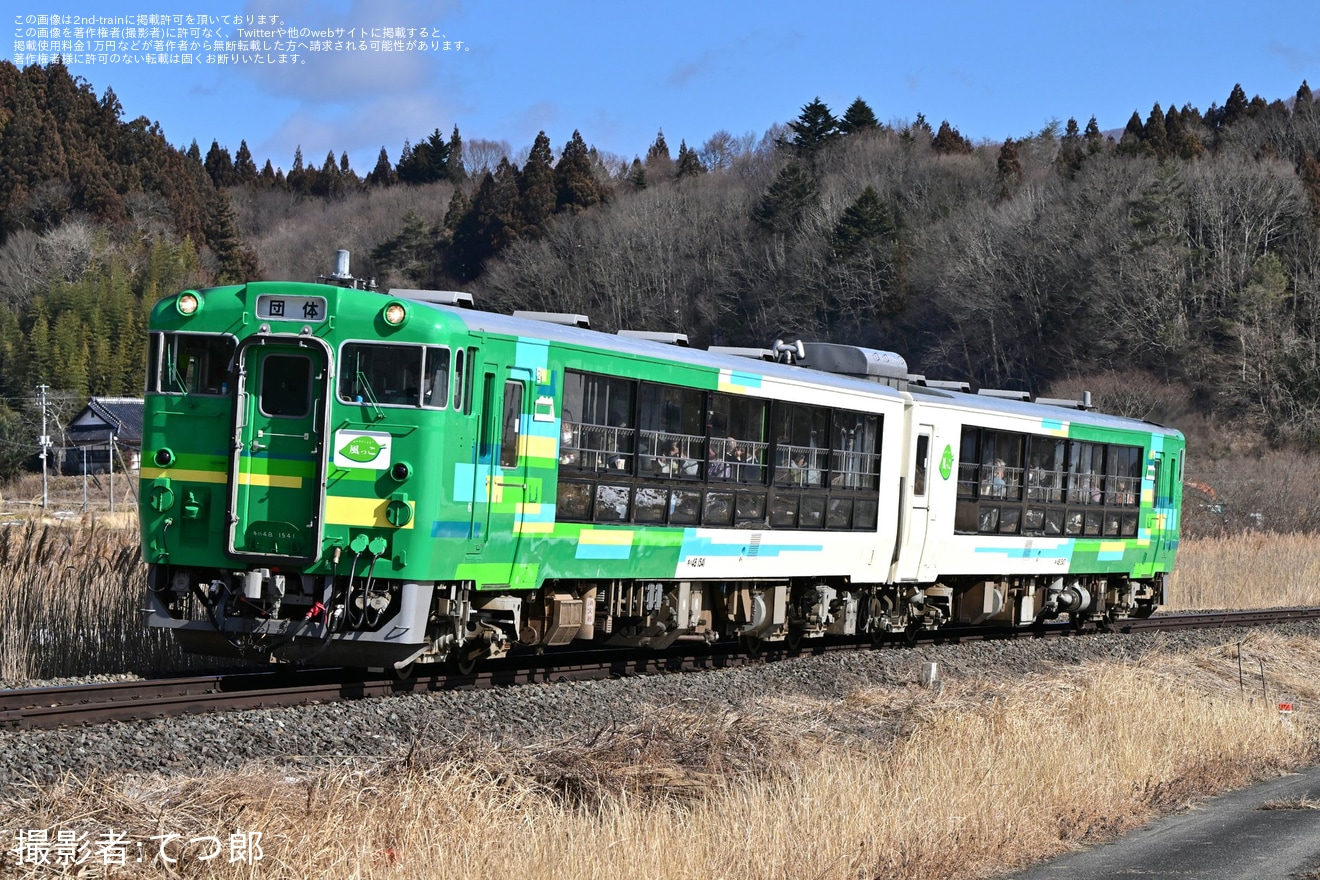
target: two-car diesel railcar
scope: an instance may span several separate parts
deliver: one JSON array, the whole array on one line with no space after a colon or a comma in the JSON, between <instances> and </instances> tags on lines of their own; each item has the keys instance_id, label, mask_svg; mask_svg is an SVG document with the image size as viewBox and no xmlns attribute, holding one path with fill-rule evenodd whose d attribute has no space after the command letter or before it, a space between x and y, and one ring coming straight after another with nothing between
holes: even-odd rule
<instances>
[{"instance_id":1,"label":"two-car diesel railcar","mask_svg":"<svg viewBox=\"0 0 1320 880\"><path fill-rule=\"evenodd\" d=\"M412 291L381 293L331 284L255 283L184 292L159 302L152 314L141 491L148 625L171 629L187 651L378 667L450 658L462 665L524 647L600 644L660 648L682 639L770 641L832 636L870 638L961 624L1020 628L1065 613L1076 623L1147 614L1162 602L1177 545L1183 442L1178 431L1086 410L917 385L898 356L840 346L787 346L789 364L465 308L462 295Z\"/></svg>"}]
</instances>

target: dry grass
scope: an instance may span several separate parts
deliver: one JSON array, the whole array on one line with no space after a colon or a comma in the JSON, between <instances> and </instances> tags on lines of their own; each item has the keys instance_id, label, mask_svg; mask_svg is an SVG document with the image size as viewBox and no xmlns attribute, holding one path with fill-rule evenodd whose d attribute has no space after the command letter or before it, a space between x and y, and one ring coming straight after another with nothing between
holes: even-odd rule
<instances>
[{"instance_id":1,"label":"dry grass","mask_svg":"<svg viewBox=\"0 0 1320 880\"><path fill-rule=\"evenodd\" d=\"M859 690L841 704L768 704L746 716L711 717L671 708L582 741L510 749L466 739L436 744L422 730L413 752L399 758L290 758L286 765L240 768L202 779L70 780L13 805L11 827L62 828L97 834L112 827L139 841L168 832L197 837L259 831L264 855L251 876L371 878L409 876L592 878L639 876L650 878L943 878L992 876L1084 843L1101 840L1210 794L1294 767L1314 757L1314 732L1300 712L1287 724L1252 692L1238 692L1234 644L1194 656L1150 656L1138 665L1087 665L1021 681L950 680L942 693L910 687ZM1264 634L1249 646L1250 658L1277 670L1269 686L1305 695L1320 678L1320 656L1297 640ZM905 708L906 725L873 739L842 735L822 720L842 714L885 721L897 705ZM170 876L242 876L241 866L198 861L186 855ZM143 876L167 875L149 861L137 868Z\"/></svg>"},{"instance_id":2,"label":"dry grass","mask_svg":"<svg viewBox=\"0 0 1320 880\"><path fill-rule=\"evenodd\" d=\"M0 528L0 679L10 681L158 668L179 664L180 654L162 633L145 631L140 614L146 570L139 560L137 531L106 526L94 519L90 525L51 525L33 519Z\"/></svg>"},{"instance_id":3,"label":"dry grass","mask_svg":"<svg viewBox=\"0 0 1320 880\"><path fill-rule=\"evenodd\" d=\"M1180 547L1170 587L1170 602L1166 610L1237 609L1320 605L1320 543L1314 535L1302 534L1283 535L1251 532L1222 537L1185 540Z\"/></svg>"}]
</instances>

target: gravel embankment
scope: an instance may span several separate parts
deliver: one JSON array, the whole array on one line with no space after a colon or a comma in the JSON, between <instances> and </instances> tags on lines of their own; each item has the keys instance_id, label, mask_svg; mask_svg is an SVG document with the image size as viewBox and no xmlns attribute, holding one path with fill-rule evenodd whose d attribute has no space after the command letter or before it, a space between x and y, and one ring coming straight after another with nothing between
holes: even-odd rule
<instances>
[{"instance_id":1,"label":"gravel embankment","mask_svg":"<svg viewBox=\"0 0 1320 880\"><path fill-rule=\"evenodd\" d=\"M791 705L794 700L815 706L814 725L841 736L884 737L894 728L880 729L874 714L857 715L842 701L866 686L899 687L915 683L924 662L939 662L943 679L1016 678L1094 660L1136 661L1156 650L1175 654L1238 641L1259 630L1216 629L1165 634L1008 640L840 653L730 670L582 683L556 683L487 690L372 699L308 707L255 710L48 731L0 731L0 801L71 774L83 779L103 773L195 775L217 768L237 768L248 762L313 764L334 759L399 756L417 744L437 745L463 738L499 745L557 744L636 722L648 714L669 709L701 716L764 713L767 705ZM1287 634L1320 637L1320 620L1280 626Z\"/></svg>"}]
</instances>

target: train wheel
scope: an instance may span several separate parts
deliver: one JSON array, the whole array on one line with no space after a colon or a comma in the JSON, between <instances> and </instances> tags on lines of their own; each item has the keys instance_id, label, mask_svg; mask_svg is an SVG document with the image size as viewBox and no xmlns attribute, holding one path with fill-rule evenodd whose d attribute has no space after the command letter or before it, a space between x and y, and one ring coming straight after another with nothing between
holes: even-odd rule
<instances>
[{"instance_id":1,"label":"train wheel","mask_svg":"<svg viewBox=\"0 0 1320 880\"><path fill-rule=\"evenodd\" d=\"M906 647L911 647L915 646L918 640L920 632L920 625L914 622L909 624L904 631L904 643Z\"/></svg>"},{"instance_id":2,"label":"train wheel","mask_svg":"<svg viewBox=\"0 0 1320 880\"><path fill-rule=\"evenodd\" d=\"M740 634L738 639L740 648L748 657L756 657L760 656L762 645L762 640L759 635L749 634Z\"/></svg>"},{"instance_id":3,"label":"train wheel","mask_svg":"<svg viewBox=\"0 0 1320 880\"><path fill-rule=\"evenodd\" d=\"M412 678L414 675L416 664L415 662L411 662L401 667L393 667L392 672L393 676L396 681L404 681Z\"/></svg>"},{"instance_id":4,"label":"train wheel","mask_svg":"<svg viewBox=\"0 0 1320 880\"><path fill-rule=\"evenodd\" d=\"M470 655L461 650L456 653L452 659L454 667L460 675L467 676L472 675L475 670L480 655Z\"/></svg>"},{"instance_id":5,"label":"train wheel","mask_svg":"<svg viewBox=\"0 0 1320 880\"><path fill-rule=\"evenodd\" d=\"M802 632L801 628L794 626L790 624L787 630L785 640L787 645L791 650L796 651L800 648L802 637Z\"/></svg>"}]
</instances>

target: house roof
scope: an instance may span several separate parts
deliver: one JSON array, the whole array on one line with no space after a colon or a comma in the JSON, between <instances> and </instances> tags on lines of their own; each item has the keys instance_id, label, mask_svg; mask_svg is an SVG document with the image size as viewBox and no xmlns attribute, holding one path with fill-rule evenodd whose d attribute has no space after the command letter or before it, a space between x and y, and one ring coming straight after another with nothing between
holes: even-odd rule
<instances>
[{"instance_id":1,"label":"house roof","mask_svg":"<svg viewBox=\"0 0 1320 880\"><path fill-rule=\"evenodd\" d=\"M93 445L105 443L109 434L113 432L117 443L138 447L142 440L144 412L144 400L136 398L100 397L90 399L87 405L69 423L65 432L70 445Z\"/></svg>"}]
</instances>

